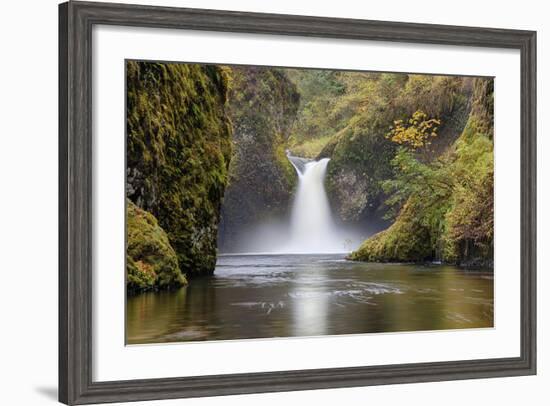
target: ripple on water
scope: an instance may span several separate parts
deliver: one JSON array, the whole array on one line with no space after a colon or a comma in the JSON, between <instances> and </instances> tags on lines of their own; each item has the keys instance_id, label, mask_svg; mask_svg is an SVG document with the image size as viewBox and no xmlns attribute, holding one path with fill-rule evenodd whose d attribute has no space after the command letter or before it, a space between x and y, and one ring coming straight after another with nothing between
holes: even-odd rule
<instances>
[{"instance_id":1,"label":"ripple on water","mask_svg":"<svg viewBox=\"0 0 550 406\"><path fill-rule=\"evenodd\" d=\"M218 287L264 287L287 283L288 283L294 280L285 273L273 273L271 274L261 274L257 275L243 274L232 274L221 276L217 275L215 280Z\"/></svg>"},{"instance_id":2,"label":"ripple on water","mask_svg":"<svg viewBox=\"0 0 550 406\"><path fill-rule=\"evenodd\" d=\"M282 309L285 307L285 303L283 301L273 302L263 302L238 302L230 304L233 306L240 306L249 308L253 308L260 309L268 315L273 311L277 309Z\"/></svg>"},{"instance_id":3,"label":"ripple on water","mask_svg":"<svg viewBox=\"0 0 550 406\"><path fill-rule=\"evenodd\" d=\"M446 316L446 318L451 320L454 322L470 324L474 322L463 315L458 313L448 313Z\"/></svg>"},{"instance_id":4,"label":"ripple on water","mask_svg":"<svg viewBox=\"0 0 550 406\"><path fill-rule=\"evenodd\" d=\"M369 293L377 295L384 294L400 294L405 293L403 289L391 284L387 283L365 282L361 282L357 281L350 284L351 287L356 288L360 288L365 291Z\"/></svg>"},{"instance_id":5,"label":"ripple on water","mask_svg":"<svg viewBox=\"0 0 550 406\"><path fill-rule=\"evenodd\" d=\"M371 301L373 296L387 294L401 294L404 292L397 287L386 284L367 282L362 283L357 282L352 284L348 284L349 289L317 290L297 290L286 294L293 299L311 299L327 297L331 297L336 300L341 299L351 299L352 301L371 305L377 305Z\"/></svg>"},{"instance_id":6,"label":"ripple on water","mask_svg":"<svg viewBox=\"0 0 550 406\"><path fill-rule=\"evenodd\" d=\"M431 288L419 288L415 290L417 291L416 292L423 294L428 294L437 293L438 291L438 290Z\"/></svg>"}]
</instances>

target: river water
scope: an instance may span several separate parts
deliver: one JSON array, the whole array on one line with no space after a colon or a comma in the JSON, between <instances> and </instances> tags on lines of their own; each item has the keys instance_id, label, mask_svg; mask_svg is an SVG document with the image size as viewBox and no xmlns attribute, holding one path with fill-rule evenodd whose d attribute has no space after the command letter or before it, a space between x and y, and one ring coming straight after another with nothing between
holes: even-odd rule
<instances>
[{"instance_id":1,"label":"river water","mask_svg":"<svg viewBox=\"0 0 550 406\"><path fill-rule=\"evenodd\" d=\"M341 254L321 255L231 255L219 257L214 276L195 279L187 286L176 291L144 293L127 299L127 344L306 336L493 327L493 272L467 271L448 265L377 264L346 261Z\"/></svg>"}]
</instances>

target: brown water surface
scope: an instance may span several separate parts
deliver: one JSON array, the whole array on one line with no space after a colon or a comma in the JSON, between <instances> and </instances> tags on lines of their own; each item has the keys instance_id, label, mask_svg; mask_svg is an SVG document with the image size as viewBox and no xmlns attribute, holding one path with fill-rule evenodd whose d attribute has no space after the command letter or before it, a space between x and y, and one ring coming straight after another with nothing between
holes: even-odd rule
<instances>
[{"instance_id":1,"label":"brown water surface","mask_svg":"<svg viewBox=\"0 0 550 406\"><path fill-rule=\"evenodd\" d=\"M469 271L446 265L378 264L346 261L343 255L240 255L220 256L214 276L192 280L189 286L170 292L152 292L127 298L127 344L191 341L327 335L493 327L493 272Z\"/></svg>"}]
</instances>

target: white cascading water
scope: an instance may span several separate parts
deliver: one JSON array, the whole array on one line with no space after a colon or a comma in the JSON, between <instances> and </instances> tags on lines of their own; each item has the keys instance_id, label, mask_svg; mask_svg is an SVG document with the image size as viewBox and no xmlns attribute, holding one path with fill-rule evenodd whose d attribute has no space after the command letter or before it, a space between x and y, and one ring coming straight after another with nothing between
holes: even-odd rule
<instances>
[{"instance_id":1,"label":"white cascading water","mask_svg":"<svg viewBox=\"0 0 550 406\"><path fill-rule=\"evenodd\" d=\"M298 175L298 184L291 214L289 241L286 245L285 250L290 253L332 253L345 251L345 242L334 225L330 208L324 185L325 176L329 159L325 158L318 161L311 161L288 154L288 158L295 168Z\"/></svg>"},{"instance_id":2,"label":"white cascading water","mask_svg":"<svg viewBox=\"0 0 550 406\"><path fill-rule=\"evenodd\" d=\"M258 224L244 233L239 242L238 254L339 254L349 252L357 248L365 236L349 228L343 228L334 222L324 185L326 172L330 159L326 158L316 161L294 156L287 152L287 157L294 167L298 177L298 182L294 197L289 219L273 219Z\"/></svg>"}]
</instances>

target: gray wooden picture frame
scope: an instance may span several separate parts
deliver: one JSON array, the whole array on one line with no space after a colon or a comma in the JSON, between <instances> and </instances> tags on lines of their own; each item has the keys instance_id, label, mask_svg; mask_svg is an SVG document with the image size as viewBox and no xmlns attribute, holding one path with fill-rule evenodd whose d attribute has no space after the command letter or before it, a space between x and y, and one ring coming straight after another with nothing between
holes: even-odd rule
<instances>
[{"instance_id":1,"label":"gray wooden picture frame","mask_svg":"<svg viewBox=\"0 0 550 406\"><path fill-rule=\"evenodd\" d=\"M528 31L297 16L83 2L69 2L59 5L59 401L68 404L80 404L239 394L464 379L527 375L536 374L536 32ZM92 28L94 24L268 34L447 45L518 49L521 55L521 351L518 358L508 358L308 370L139 380L97 382L92 379L92 154Z\"/></svg>"}]
</instances>

